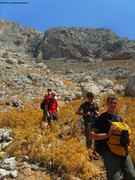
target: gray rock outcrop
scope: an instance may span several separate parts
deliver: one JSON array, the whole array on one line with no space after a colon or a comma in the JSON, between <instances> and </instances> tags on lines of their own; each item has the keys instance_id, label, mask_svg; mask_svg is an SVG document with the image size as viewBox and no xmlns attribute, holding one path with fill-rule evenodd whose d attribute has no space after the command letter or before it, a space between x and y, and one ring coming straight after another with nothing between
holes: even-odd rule
<instances>
[{"instance_id":1,"label":"gray rock outcrop","mask_svg":"<svg viewBox=\"0 0 135 180\"><path fill-rule=\"evenodd\" d=\"M129 81L126 86L125 91L125 96L130 96L135 98L135 74Z\"/></svg>"},{"instance_id":2,"label":"gray rock outcrop","mask_svg":"<svg viewBox=\"0 0 135 180\"><path fill-rule=\"evenodd\" d=\"M126 38L121 38L115 35L111 30L103 28L98 29L90 28L64 28L60 27L62 28L55 28L49 29L45 32L44 37L40 43L39 44L35 52L35 57L37 57L45 59L56 58L65 57L73 59L78 59L86 61L92 61L92 59L101 60L111 60L128 59L132 58L135 54L135 41L131 41L130 39Z\"/></svg>"},{"instance_id":3,"label":"gray rock outcrop","mask_svg":"<svg viewBox=\"0 0 135 180\"><path fill-rule=\"evenodd\" d=\"M35 50L36 47L41 40L43 36L44 35L40 32L30 27L23 27L19 24L14 22L3 20L5 19L0 18L0 43L1 51L16 53L16 54L23 55L23 56L26 55L33 56L33 54ZM11 63L13 63L10 59Z\"/></svg>"},{"instance_id":4,"label":"gray rock outcrop","mask_svg":"<svg viewBox=\"0 0 135 180\"><path fill-rule=\"evenodd\" d=\"M120 84L114 85L113 81L105 78L101 80L95 81L94 82L90 76L87 76L82 80L81 85L82 96L85 98L86 98L87 92L93 92L97 97L101 97L105 94L109 94L122 93L123 95L124 87ZM86 81L87 78L87 83Z\"/></svg>"},{"instance_id":5,"label":"gray rock outcrop","mask_svg":"<svg viewBox=\"0 0 135 180\"><path fill-rule=\"evenodd\" d=\"M2 51L14 53L18 55L25 55L38 58L40 62L43 59L59 58L64 57L74 59L78 59L84 61L92 62L95 60L99 61L104 60L110 60L129 59L135 56L135 42L127 38L121 38L113 33L111 30L103 28L96 29L94 28L64 28L64 27L48 29L44 35L40 32L30 27L23 27L19 24L14 22L4 20L4 19L0 18L0 27L1 25L0 34L0 46ZM13 59L8 59L8 62L13 64L14 63ZM4 54L2 58L5 58L6 54ZM22 63L21 61L18 63Z\"/></svg>"}]
</instances>

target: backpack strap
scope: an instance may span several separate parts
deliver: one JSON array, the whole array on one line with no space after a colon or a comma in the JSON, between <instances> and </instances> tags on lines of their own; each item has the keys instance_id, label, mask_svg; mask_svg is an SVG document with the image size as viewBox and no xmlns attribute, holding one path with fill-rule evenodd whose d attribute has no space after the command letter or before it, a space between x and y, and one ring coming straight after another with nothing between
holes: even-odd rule
<instances>
[{"instance_id":1,"label":"backpack strap","mask_svg":"<svg viewBox=\"0 0 135 180\"><path fill-rule=\"evenodd\" d=\"M95 101L94 103L93 101L94 111L98 109L98 105Z\"/></svg>"},{"instance_id":2,"label":"backpack strap","mask_svg":"<svg viewBox=\"0 0 135 180\"><path fill-rule=\"evenodd\" d=\"M120 115L119 114L115 114L113 118L113 121L119 122L123 122L123 121Z\"/></svg>"}]
</instances>

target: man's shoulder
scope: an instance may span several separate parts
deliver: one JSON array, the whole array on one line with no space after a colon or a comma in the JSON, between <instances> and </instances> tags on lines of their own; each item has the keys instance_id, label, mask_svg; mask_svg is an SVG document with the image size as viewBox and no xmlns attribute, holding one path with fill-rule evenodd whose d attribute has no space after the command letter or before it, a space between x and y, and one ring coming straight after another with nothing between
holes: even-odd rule
<instances>
[{"instance_id":1,"label":"man's shoulder","mask_svg":"<svg viewBox=\"0 0 135 180\"><path fill-rule=\"evenodd\" d=\"M107 120L110 119L111 121L118 121L118 122L123 122L122 118L121 117L119 114L114 114L114 115L111 115L111 117L110 117L110 114L108 114L107 112L102 113L100 116L98 116L98 119L101 119L101 120L104 119L104 120ZM110 119L111 118L111 119Z\"/></svg>"},{"instance_id":2,"label":"man's shoulder","mask_svg":"<svg viewBox=\"0 0 135 180\"><path fill-rule=\"evenodd\" d=\"M55 100L55 101L58 105L58 100L56 99Z\"/></svg>"},{"instance_id":3,"label":"man's shoulder","mask_svg":"<svg viewBox=\"0 0 135 180\"><path fill-rule=\"evenodd\" d=\"M105 113L99 114L101 115L97 117L101 118L105 118L107 116L107 112L103 112Z\"/></svg>"},{"instance_id":4,"label":"man's shoulder","mask_svg":"<svg viewBox=\"0 0 135 180\"><path fill-rule=\"evenodd\" d=\"M115 117L116 121L121 122L123 122L122 118L119 114L115 114L114 117Z\"/></svg>"},{"instance_id":5,"label":"man's shoulder","mask_svg":"<svg viewBox=\"0 0 135 180\"><path fill-rule=\"evenodd\" d=\"M106 118L106 113L105 112L101 114L97 117L96 117L94 125L94 127L98 129L98 127L99 129L101 125L102 127L102 123L103 125L105 118L106 120L105 116Z\"/></svg>"},{"instance_id":6,"label":"man's shoulder","mask_svg":"<svg viewBox=\"0 0 135 180\"><path fill-rule=\"evenodd\" d=\"M52 100L51 98L49 99L48 100L46 105L51 106L55 105L56 108L58 105L58 100L56 99Z\"/></svg>"},{"instance_id":7,"label":"man's shoulder","mask_svg":"<svg viewBox=\"0 0 135 180\"><path fill-rule=\"evenodd\" d=\"M86 107L84 106L88 105L89 102L87 101L83 102L80 104L80 107Z\"/></svg>"}]
</instances>

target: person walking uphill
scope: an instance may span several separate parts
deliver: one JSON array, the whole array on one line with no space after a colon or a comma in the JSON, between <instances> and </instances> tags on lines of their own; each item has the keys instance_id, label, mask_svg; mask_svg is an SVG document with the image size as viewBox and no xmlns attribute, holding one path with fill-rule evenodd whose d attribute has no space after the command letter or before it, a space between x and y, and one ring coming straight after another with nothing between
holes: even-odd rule
<instances>
[{"instance_id":1,"label":"person walking uphill","mask_svg":"<svg viewBox=\"0 0 135 180\"><path fill-rule=\"evenodd\" d=\"M51 91L53 90L49 89L48 88L47 93L44 97L44 99L43 99L41 104L41 108L43 111L43 116L42 120L45 121L47 116L46 109L45 110L46 101L48 101L51 97Z\"/></svg>"},{"instance_id":2,"label":"person walking uphill","mask_svg":"<svg viewBox=\"0 0 135 180\"><path fill-rule=\"evenodd\" d=\"M55 93L53 92L51 92L51 98L47 100L49 101L46 101L46 105L45 106L47 114L48 125L51 125L51 120L57 120L57 112L59 115L58 102L55 97Z\"/></svg>"},{"instance_id":3,"label":"person walking uphill","mask_svg":"<svg viewBox=\"0 0 135 180\"><path fill-rule=\"evenodd\" d=\"M87 95L87 99L89 100L81 104L77 111L76 112L77 115L83 116L84 123L85 127L86 145L88 150L88 154L91 158L91 149L92 141L89 137L89 133L90 133L92 127L95 120L95 116L99 114L99 110L98 105L96 102L93 102L94 96L95 95L91 92L88 92ZM98 155L95 150L95 145L94 148L93 154L96 156Z\"/></svg>"},{"instance_id":4,"label":"person walking uphill","mask_svg":"<svg viewBox=\"0 0 135 180\"><path fill-rule=\"evenodd\" d=\"M106 104L107 106L107 111L103 113L97 118L95 123L90 133L90 139L98 140L97 141L97 147L101 154L103 158L107 174L107 180L120 180L120 170L122 171L124 178L122 179L127 180L135 180L135 172L132 161L129 155L125 153L125 155L121 154L120 155L116 154L116 152L112 151L108 142L108 139L110 142L110 138L114 136L115 136L115 139L119 138L121 144L121 140L122 135L120 135L121 137L120 137L116 134L115 133L117 129L116 123L121 125L123 124L121 116L117 114L115 114L115 112L117 105L118 100L117 99L114 95L110 95L112 96L108 96ZM114 145L117 145L116 147L115 150L119 151L118 148L120 147L118 143L118 145L114 141ZM125 148L120 148L123 149Z\"/></svg>"}]
</instances>

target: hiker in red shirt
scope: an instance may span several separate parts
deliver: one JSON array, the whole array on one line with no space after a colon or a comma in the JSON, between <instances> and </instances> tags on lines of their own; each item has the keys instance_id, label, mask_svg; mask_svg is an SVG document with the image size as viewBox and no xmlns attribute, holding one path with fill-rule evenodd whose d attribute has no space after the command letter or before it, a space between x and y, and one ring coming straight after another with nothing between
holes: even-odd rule
<instances>
[{"instance_id":1,"label":"hiker in red shirt","mask_svg":"<svg viewBox=\"0 0 135 180\"><path fill-rule=\"evenodd\" d=\"M57 113L59 113L58 104L58 102L55 98L55 93L53 92L51 92L51 98L47 100L49 101L46 101L46 106L45 106L47 114L48 125L51 125L51 120L57 120Z\"/></svg>"}]
</instances>

